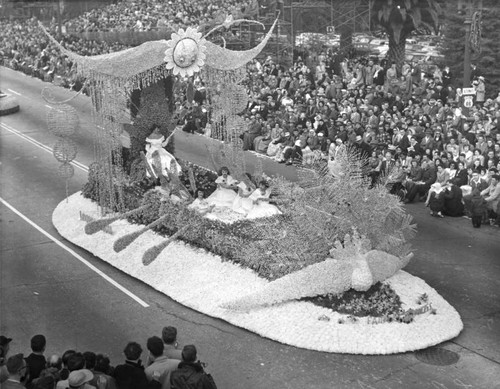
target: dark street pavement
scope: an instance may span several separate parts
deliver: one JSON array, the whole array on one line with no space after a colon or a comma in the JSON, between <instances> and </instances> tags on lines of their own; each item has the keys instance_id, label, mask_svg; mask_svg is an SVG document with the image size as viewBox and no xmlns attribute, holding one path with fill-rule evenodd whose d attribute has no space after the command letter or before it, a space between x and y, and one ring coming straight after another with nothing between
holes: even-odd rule
<instances>
[{"instance_id":1,"label":"dark street pavement","mask_svg":"<svg viewBox=\"0 0 500 389\"><path fill-rule=\"evenodd\" d=\"M432 218L422 202L406 206L418 225L418 234L414 241L415 257L405 270L422 278L456 308L463 318L465 328L458 337L441 346L458 353L460 359L455 365L437 366L420 362L413 353L384 356L368 356L321 353L283 345L186 308L135 279L124 274L61 238L51 224L52 209L66 197L66 184L56 173L59 164L51 154L28 140L22 134L51 148L56 138L48 132L46 122L47 107L40 95L44 83L0 67L0 89L8 93L16 92L22 109L19 113L0 118L0 197L5 201L100 271L150 306L144 307L24 220L4 204L0 202L0 332L14 338L11 347L12 352L28 352L30 336L43 332L48 338L47 354L60 353L69 348L108 353L115 365L123 360L122 349L132 339L144 345L148 337L160 334L162 326L173 325L179 329L179 344L195 343L220 389L316 388L320 389L341 388L500 388L500 229L488 226L473 230L470 220L463 218ZM76 138L79 148L77 160L87 166L93 161L93 140L89 99L80 95L73 104L80 114L81 129ZM200 153L194 136L176 139L176 147L188 156ZM86 172L75 168L75 175L68 183L68 194L78 191L86 181ZM59 88L53 93L62 100L73 94Z\"/></svg>"}]
</instances>

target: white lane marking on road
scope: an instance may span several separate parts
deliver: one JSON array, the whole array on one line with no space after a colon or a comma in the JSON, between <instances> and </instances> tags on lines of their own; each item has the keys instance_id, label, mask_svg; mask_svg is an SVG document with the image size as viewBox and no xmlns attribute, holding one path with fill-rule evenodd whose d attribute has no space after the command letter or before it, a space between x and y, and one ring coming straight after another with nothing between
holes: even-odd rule
<instances>
[{"instance_id":1,"label":"white lane marking on road","mask_svg":"<svg viewBox=\"0 0 500 389\"><path fill-rule=\"evenodd\" d=\"M53 107L49 105L45 104L45 107L52 109Z\"/></svg>"},{"instance_id":2,"label":"white lane marking on road","mask_svg":"<svg viewBox=\"0 0 500 389\"><path fill-rule=\"evenodd\" d=\"M29 142L47 152L53 155L53 149L49 147L29 136L19 131L4 123L0 123L0 127L1 127L8 131ZM74 166L86 172L89 170L87 166L77 161L71 161L70 163Z\"/></svg>"},{"instance_id":3,"label":"white lane marking on road","mask_svg":"<svg viewBox=\"0 0 500 389\"><path fill-rule=\"evenodd\" d=\"M8 88L7 90L19 96L22 96L21 93L20 93Z\"/></svg>"},{"instance_id":4,"label":"white lane marking on road","mask_svg":"<svg viewBox=\"0 0 500 389\"><path fill-rule=\"evenodd\" d=\"M90 263L85 259L43 229L15 208L2 198L0 196L0 202L2 203L21 218L44 235L76 258L78 260L103 278L118 289L130 297L144 307L149 307L149 305L141 299L124 287L107 275Z\"/></svg>"}]
</instances>

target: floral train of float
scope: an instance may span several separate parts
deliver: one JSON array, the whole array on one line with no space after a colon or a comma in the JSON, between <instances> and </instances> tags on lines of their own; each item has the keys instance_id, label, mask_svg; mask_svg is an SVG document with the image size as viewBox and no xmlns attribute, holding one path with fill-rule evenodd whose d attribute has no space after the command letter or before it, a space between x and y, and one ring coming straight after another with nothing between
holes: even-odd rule
<instances>
[{"instance_id":1,"label":"floral train of float","mask_svg":"<svg viewBox=\"0 0 500 389\"><path fill-rule=\"evenodd\" d=\"M184 305L283 343L320 351L366 354L385 354L411 351L437 344L457 336L463 328L459 315L437 292L420 279L401 270L413 256L409 242L416 230L398 198L390 194L384 184L371 189L361 173L363 162L352 152L342 153L335 162L341 174L333 176L324 161L308 169L298 169L298 180L294 182L267 175L259 165L250 173L238 144L242 119L238 114L246 104L240 83L245 64L259 53L272 32L272 28L257 47L245 52L233 52L209 42L195 30L180 31L169 41L150 42L122 52L94 57L82 57L60 48L77 63L77 71L85 76L93 99L96 119L96 163L90 167L89 180L81 193L74 194L56 208L52 221L62 236L129 274L145 282ZM164 82L160 89L169 90L185 76L199 73L207 82L211 116L223 133L224 144L211 151L212 171L226 167L218 178L210 171L177 159L166 149L178 122L171 92L158 99L158 83ZM132 163L126 170L120 142L121 129L116 120L120 113L118 96L129 98L134 91L142 92L142 109L158 106L156 110L137 115L130 130ZM187 105L193 102L193 81L187 78L185 91ZM67 106L55 110L67 116L71 110ZM168 113L162 121L159 112Z\"/></svg>"},{"instance_id":2,"label":"floral train of float","mask_svg":"<svg viewBox=\"0 0 500 389\"><path fill-rule=\"evenodd\" d=\"M302 292L308 293L317 280L318 270L324 280L330 278L331 284L349 285L353 281L348 279L337 280L338 275L333 267L326 271L321 271L321 261L316 269L309 267L300 275L296 272L272 281L260 276L256 271L179 240L174 241L159 253L156 259L146 267L143 263L145 248L162 247L168 237L149 230L142 234L126 248L119 252L113 251L113 246L118 239L140 230L144 227L119 218L95 235L85 234L85 228L90 220L100 218L100 209L96 203L77 193L60 203L53 213L53 223L62 236L87 250L119 269L137 278L182 304L205 314L222 319L275 341L307 349L329 352L361 354L387 354L411 351L441 343L458 335L462 329L462 323L458 314L436 291L420 279L400 270L384 281L401 300L402 313L393 319L389 316L359 316L334 310L303 299L274 303ZM329 282L324 282L317 293L333 292L335 288L329 288ZM346 259L338 259L339 268L352 267L352 263L341 263ZM281 297L266 298L278 290ZM238 306L236 310L223 308L229 304Z\"/></svg>"}]
</instances>

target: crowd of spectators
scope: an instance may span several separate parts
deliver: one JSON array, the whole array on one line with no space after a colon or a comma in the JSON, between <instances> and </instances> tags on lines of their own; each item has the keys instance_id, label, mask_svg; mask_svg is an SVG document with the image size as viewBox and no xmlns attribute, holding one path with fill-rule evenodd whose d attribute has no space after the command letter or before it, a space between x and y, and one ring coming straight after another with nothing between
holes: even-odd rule
<instances>
[{"instance_id":1,"label":"crowd of spectators","mask_svg":"<svg viewBox=\"0 0 500 389\"><path fill-rule=\"evenodd\" d=\"M368 158L366 173L373 185L390 181L392 191L409 203L420 199L430 205L434 199L432 185L437 181L443 188L441 197L458 196L452 184L462 189L466 197L460 201L466 204L474 189L481 189L488 208L490 221L494 224L498 213L498 189L493 176L498 175L500 152L500 94L488 91L487 82L477 69L473 68L472 79L476 93L473 106L467 111L462 108L460 90L455 89L453 76L448 69L422 62L405 62L399 72L395 65L376 58L362 57L344 59L331 49L297 56L292 66L286 68L269 57L264 60L253 60L247 67L245 83L249 97L248 107L242 114L246 121L241 135L243 148L273 158L282 163L308 165L323 161L336 173L335 156L347 147L354 147ZM0 34L3 64L49 81L58 79L64 85L76 88L82 83L73 74L71 62L59 54L44 36L38 32L35 20L7 23ZM194 108L186 109L186 130L213 136L220 123L210 121L210 103L205 94L194 93L201 96ZM110 46L103 42L86 41L66 34L62 39L67 48L82 54L91 55L122 49L120 45ZM179 2L169 7L191 15L187 22L200 23L199 15L211 15L209 2ZM94 14L114 26L124 25L120 20L123 5L119 3ZM136 20L161 4L153 1L144 1L131 8ZM457 215L463 213L443 209L431 213L437 215ZM214 2L219 9L234 6L235 2ZM484 183L478 188L471 184L476 173ZM201 90L204 81L197 78L194 85ZM467 206L464 211L468 216L471 212ZM88 13L82 20L92 19Z\"/></svg>"},{"instance_id":2,"label":"crowd of spectators","mask_svg":"<svg viewBox=\"0 0 500 389\"><path fill-rule=\"evenodd\" d=\"M172 0L168 1L148 0L126 0L111 5L103 9L94 9L66 23L66 27L69 31L84 32L134 31L149 31L155 29L168 29L173 31L193 26L209 26L216 20L223 21L227 14L232 14L234 18L254 18L259 9L258 0L246 0L242 1L232 0L216 0L210 1L188 0Z\"/></svg>"},{"instance_id":3,"label":"crowd of spectators","mask_svg":"<svg viewBox=\"0 0 500 389\"><path fill-rule=\"evenodd\" d=\"M461 91L452 87L453 80L449 69L420 62L404 63L401 74L397 72L395 65L369 58L339 59L333 51L323 51L309 63L299 58L290 69L283 69L270 58L262 62L255 60L248 68L247 82L250 101L244 115L247 121L242 137L244 149L266 155L282 163L308 165L323 161L331 167L332 174L337 174L335 160L337 154L350 147L368 159L365 173L373 185L386 184L407 203L420 199L429 205L428 197L435 189L430 187L436 182L442 186L442 207L437 211L430 211L435 216L472 216L470 200L476 190L486 202L482 220L498 226L500 189L498 173L500 169L500 93L486 100L486 79L476 72L471 86L476 92L474 103L467 112L462 106ZM476 176L481 181L476 185Z\"/></svg>"},{"instance_id":4,"label":"crowd of spectators","mask_svg":"<svg viewBox=\"0 0 500 389\"><path fill-rule=\"evenodd\" d=\"M161 336L151 336L146 342L147 356L138 342L128 342L123 349L124 359L122 363L112 366L109 356L91 351L67 350L60 354L46 355L47 340L44 335L39 334L32 337L30 343L31 352L26 356L18 350L13 350L16 341L6 336L0 336L0 388L5 389L27 388L32 389L155 389L159 388L186 389L190 388L209 389L216 389L215 383L211 375L205 371L205 364L198 360L197 351L195 345L186 345L180 349L177 340L177 328L169 326L163 328Z\"/></svg>"},{"instance_id":5,"label":"crowd of spectators","mask_svg":"<svg viewBox=\"0 0 500 389\"><path fill-rule=\"evenodd\" d=\"M223 22L227 15L232 15L234 19L244 18L255 19L261 8L257 0L238 1L234 0L217 0L211 1L183 0L162 1L156 0L125 0L112 3L104 8L96 8L64 23L65 29L68 33L58 37L63 46L76 53L87 56L110 53L128 48L128 46L118 43L109 44L105 41L90 40L79 37L77 33L92 32L140 31L149 31L155 29L166 29L172 31L192 26L204 26L210 28ZM61 54L43 33L34 17L27 20L2 20L2 31L0 31L0 64L4 65L49 82L55 82L59 85L79 90L83 80L76 77L71 61ZM57 23L55 19L50 23L50 30L56 35Z\"/></svg>"},{"instance_id":6,"label":"crowd of spectators","mask_svg":"<svg viewBox=\"0 0 500 389\"><path fill-rule=\"evenodd\" d=\"M0 64L48 82L56 82L61 86L73 88L79 90L83 80L79 79L74 70L72 61L62 54L50 41L40 28L37 19L34 18L22 21L2 21L2 29L0 33ZM120 44L108 44L104 41L100 42L82 39L72 35L63 35L60 40L66 48L82 55L95 55L118 51L127 47Z\"/></svg>"}]
</instances>

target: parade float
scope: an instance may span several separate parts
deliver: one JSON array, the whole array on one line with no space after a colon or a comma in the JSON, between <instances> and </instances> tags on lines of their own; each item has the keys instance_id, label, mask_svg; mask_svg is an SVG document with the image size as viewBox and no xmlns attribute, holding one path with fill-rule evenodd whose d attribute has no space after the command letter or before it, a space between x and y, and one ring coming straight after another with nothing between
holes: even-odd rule
<instances>
[{"instance_id":1,"label":"parade float","mask_svg":"<svg viewBox=\"0 0 500 389\"><path fill-rule=\"evenodd\" d=\"M413 256L410 243L415 227L396 196L391 195L384 184L371 188L361 173L363 163L355 153L344 152L336 162L342 174L333 177L325 163L298 170L296 182L268 174L257 164L250 173L245 161L246 155L238 144L243 126L242 112L248 104L244 86L245 65L259 54L272 34L274 24L259 45L248 51L232 51L211 42L195 29L180 30L168 40L150 42L120 52L92 57L79 56L54 43L76 63L78 73L86 78L94 108L96 161L90 166L88 182L83 189L60 203L53 213L53 223L62 236L128 274L139 279L184 305L282 343L319 351L362 354L388 354L422 349L456 337L464 327L459 315L437 292L422 280L402 270ZM208 150L213 168L175 159L176 152L169 142L178 125L175 84L184 79L183 99L188 105L193 104L193 76L202 78L206 84L211 117L224 141ZM69 154L73 155L73 144L69 136L76 125L71 105L59 104L49 115L49 128L55 128L62 138L58 153L65 179L70 176ZM138 114L130 130L132 162L128 169L124 167L119 117L123 102L118 96L130 96L139 90L141 95L141 106L150 111ZM221 28L228 28L234 21L228 19Z\"/></svg>"}]
</instances>

